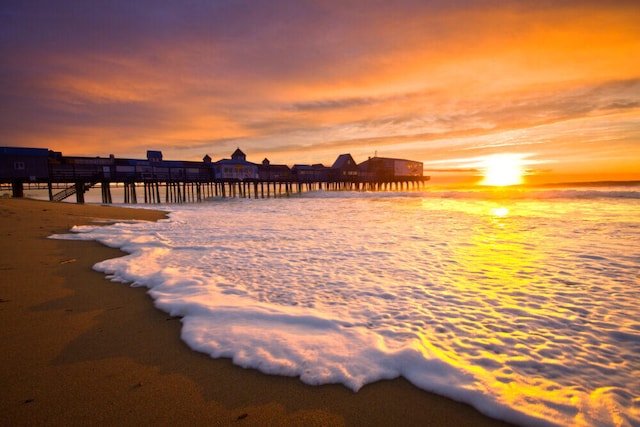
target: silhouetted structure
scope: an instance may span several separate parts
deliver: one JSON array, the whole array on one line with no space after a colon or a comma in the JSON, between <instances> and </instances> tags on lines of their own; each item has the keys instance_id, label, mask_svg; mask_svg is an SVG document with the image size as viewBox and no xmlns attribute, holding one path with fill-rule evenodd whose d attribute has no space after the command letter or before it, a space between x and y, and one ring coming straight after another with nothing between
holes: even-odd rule
<instances>
[{"instance_id":1,"label":"silhouetted structure","mask_svg":"<svg viewBox=\"0 0 640 427\"><path fill-rule=\"evenodd\" d=\"M61 201L75 194L78 203L84 203L84 193L94 186L100 185L103 203L112 203L111 185L122 185L124 189L124 203L138 203L137 189L144 189L144 203L162 203L176 203L196 201L214 197L265 197L288 195L298 192L322 189L327 190L346 190L367 191L420 189L429 178L422 175L422 163L408 160L373 157L358 166L350 154L341 154L330 168L321 164L307 165L295 165L290 169L285 165L271 165L267 158L260 165L246 161L246 156L238 147L230 158L213 162L210 156L206 155L201 162L164 160L161 151L148 150L146 159L121 159L111 155L107 158L64 156L59 152L37 148L0 147L0 185L11 185L13 197L23 197L24 188L48 188L50 201Z\"/></svg>"},{"instance_id":2,"label":"silhouetted structure","mask_svg":"<svg viewBox=\"0 0 640 427\"><path fill-rule=\"evenodd\" d=\"M262 163L263 164L258 165L258 179L265 181L283 181L281 180L289 181L292 177L292 173L290 168L286 165L275 165L271 164L269 160L265 158Z\"/></svg>"}]
</instances>

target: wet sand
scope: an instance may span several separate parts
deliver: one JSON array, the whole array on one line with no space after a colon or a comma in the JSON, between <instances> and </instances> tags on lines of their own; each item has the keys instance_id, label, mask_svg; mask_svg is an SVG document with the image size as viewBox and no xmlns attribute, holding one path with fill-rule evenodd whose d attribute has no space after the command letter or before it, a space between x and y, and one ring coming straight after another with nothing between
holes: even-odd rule
<instances>
[{"instance_id":1,"label":"wet sand","mask_svg":"<svg viewBox=\"0 0 640 427\"><path fill-rule=\"evenodd\" d=\"M189 349L180 339L180 321L155 308L145 289L108 281L102 274L92 270L92 265L101 260L119 256L123 253L95 242L48 240L50 234L67 232L72 226L107 220L127 219L156 220L164 217L162 211L3 198L0 202L0 341L0 424L5 425L300 425L326 425L479 426L504 424L484 416L471 407L418 389L403 379L380 382L366 386L356 393L340 385L308 386L293 378L270 376L235 366L227 359L215 360Z\"/></svg>"}]
</instances>

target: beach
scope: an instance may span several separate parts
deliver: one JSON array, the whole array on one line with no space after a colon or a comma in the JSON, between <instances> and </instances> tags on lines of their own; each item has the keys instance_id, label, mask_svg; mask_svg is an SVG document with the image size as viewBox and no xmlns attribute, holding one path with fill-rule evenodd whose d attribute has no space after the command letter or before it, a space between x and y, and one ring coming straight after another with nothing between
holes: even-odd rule
<instances>
[{"instance_id":1,"label":"beach","mask_svg":"<svg viewBox=\"0 0 640 427\"><path fill-rule=\"evenodd\" d=\"M190 349L180 338L181 321L155 308L146 288L133 288L125 284L111 282L91 267L97 262L124 254L93 241L70 241L47 239L51 234L68 232L72 226L112 220L158 220L166 215L161 211L4 198L0 200L1 271L0 294L1 384L0 419L4 425L104 425L108 424L183 425L504 425L468 406L419 389L403 379L381 381L365 386L356 393L341 385L308 386L296 378L266 375L257 371L236 366L228 359L214 359Z\"/></svg>"}]
</instances>

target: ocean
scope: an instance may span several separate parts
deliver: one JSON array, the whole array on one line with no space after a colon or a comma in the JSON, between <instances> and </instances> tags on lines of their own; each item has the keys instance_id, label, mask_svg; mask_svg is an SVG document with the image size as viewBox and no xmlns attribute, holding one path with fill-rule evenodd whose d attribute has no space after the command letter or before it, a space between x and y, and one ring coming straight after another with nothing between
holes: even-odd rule
<instances>
[{"instance_id":1,"label":"ocean","mask_svg":"<svg viewBox=\"0 0 640 427\"><path fill-rule=\"evenodd\" d=\"M182 338L192 349L217 357L231 358L235 364L276 375L295 376L307 384L339 383L355 391L368 383L402 376L420 388L471 404L486 415L522 425L640 426L640 186L521 189L436 189L419 192L313 192L282 198L258 199L214 199L195 204L143 206L170 210L170 218L156 223L124 222L74 227L69 234L51 236L60 239L96 240L130 255L100 262L94 266L114 281L147 287L158 308L182 319Z\"/></svg>"}]
</instances>

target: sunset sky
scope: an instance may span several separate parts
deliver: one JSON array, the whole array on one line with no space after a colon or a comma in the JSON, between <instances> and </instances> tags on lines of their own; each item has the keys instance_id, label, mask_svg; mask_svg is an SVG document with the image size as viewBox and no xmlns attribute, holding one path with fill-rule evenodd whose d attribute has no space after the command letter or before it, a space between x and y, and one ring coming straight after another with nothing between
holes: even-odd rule
<instances>
[{"instance_id":1,"label":"sunset sky","mask_svg":"<svg viewBox=\"0 0 640 427\"><path fill-rule=\"evenodd\" d=\"M474 177L486 156L503 153L520 160L533 181L640 179L640 2L633 1L374 1L286 1L124 0L96 1L2 0L0 10L0 145L50 148L68 155L145 158L146 150L162 150L166 159L199 160L207 153L215 160L229 156L239 146L254 163L268 157L272 163L332 163L339 154L350 152L358 163L373 155L421 160L435 182L457 176Z\"/></svg>"}]
</instances>

